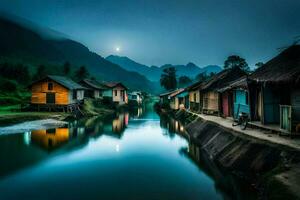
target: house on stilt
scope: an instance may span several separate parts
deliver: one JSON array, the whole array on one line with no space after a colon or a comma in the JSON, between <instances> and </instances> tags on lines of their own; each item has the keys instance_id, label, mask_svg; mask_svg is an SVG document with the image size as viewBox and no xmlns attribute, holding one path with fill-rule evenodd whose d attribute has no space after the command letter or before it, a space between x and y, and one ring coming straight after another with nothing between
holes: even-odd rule
<instances>
[{"instance_id":1,"label":"house on stilt","mask_svg":"<svg viewBox=\"0 0 300 200\"><path fill-rule=\"evenodd\" d=\"M32 94L31 97L31 106L35 108L49 111L72 111L78 108L78 105L83 101L85 88L68 78L63 76L57 76L49 75L41 79L34 82L29 86Z\"/></svg>"},{"instance_id":2,"label":"house on stilt","mask_svg":"<svg viewBox=\"0 0 300 200\"><path fill-rule=\"evenodd\" d=\"M189 108L191 111L200 113L202 111L203 101L200 101L203 99L200 96L200 89L203 82L201 81L199 81L186 88L187 93L188 91L189 97Z\"/></svg>"},{"instance_id":3,"label":"house on stilt","mask_svg":"<svg viewBox=\"0 0 300 200\"><path fill-rule=\"evenodd\" d=\"M266 126L271 126L280 129L283 133L300 132L300 45L293 45L288 48L259 68L250 76L251 82L250 86L251 116L252 121L257 121L255 123Z\"/></svg>"}]
</instances>

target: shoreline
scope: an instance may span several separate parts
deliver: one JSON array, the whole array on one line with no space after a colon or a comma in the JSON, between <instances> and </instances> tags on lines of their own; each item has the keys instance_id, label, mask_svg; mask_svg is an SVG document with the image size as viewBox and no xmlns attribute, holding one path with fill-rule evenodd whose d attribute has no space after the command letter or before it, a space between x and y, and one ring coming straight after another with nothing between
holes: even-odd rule
<instances>
[{"instance_id":1,"label":"shoreline","mask_svg":"<svg viewBox=\"0 0 300 200\"><path fill-rule=\"evenodd\" d=\"M191 142L195 143L208 157L220 167L238 177L242 178L257 190L260 199L278 199L282 198L293 199L300 199L300 193L299 189L300 179L300 152L299 148L294 148L290 145L275 143L250 135L240 133L219 123L204 119L189 112L175 111L160 109L158 114L166 115L182 122L185 128L186 133Z\"/></svg>"}]
</instances>

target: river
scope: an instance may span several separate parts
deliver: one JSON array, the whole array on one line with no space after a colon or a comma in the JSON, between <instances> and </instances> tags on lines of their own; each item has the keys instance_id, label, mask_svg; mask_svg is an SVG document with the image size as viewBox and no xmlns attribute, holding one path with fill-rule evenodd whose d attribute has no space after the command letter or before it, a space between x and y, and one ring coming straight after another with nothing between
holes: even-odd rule
<instances>
[{"instance_id":1,"label":"river","mask_svg":"<svg viewBox=\"0 0 300 200\"><path fill-rule=\"evenodd\" d=\"M184 127L177 121L166 118L160 118L153 110L151 104L142 108L138 108L130 112L121 113L111 119L101 120L93 118L70 122L62 127L53 128L46 130L37 130L14 134L0 135L0 199L117 199L201 199L205 200L212 199L251 199L249 191L233 178L220 170L204 156L196 145L188 141L184 133Z\"/></svg>"}]
</instances>

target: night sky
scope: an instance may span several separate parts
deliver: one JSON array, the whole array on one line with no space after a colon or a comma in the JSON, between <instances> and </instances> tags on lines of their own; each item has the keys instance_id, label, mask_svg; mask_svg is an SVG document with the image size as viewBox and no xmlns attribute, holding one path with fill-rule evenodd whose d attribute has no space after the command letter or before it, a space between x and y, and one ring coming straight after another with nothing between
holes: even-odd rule
<instances>
[{"instance_id":1,"label":"night sky","mask_svg":"<svg viewBox=\"0 0 300 200\"><path fill-rule=\"evenodd\" d=\"M93 51L103 56L114 54L127 56L139 62L149 65L160 65L168 63L177 64L185 64L191 61L200 66L215 64L223 66L224 60L231 54L237 54L245 58L251 66L260 61L265 61L274 56L279 52L278 48L285 47L293 42L296 36L300 35L300 0L194 0L151 0L147 1L119 0L96 1L88 0L0 0L0 10L10 13L29 20L41 26L57 30L86 45ZM118 46L120 51L115 51Z\"/></svg>"}]
</instances>

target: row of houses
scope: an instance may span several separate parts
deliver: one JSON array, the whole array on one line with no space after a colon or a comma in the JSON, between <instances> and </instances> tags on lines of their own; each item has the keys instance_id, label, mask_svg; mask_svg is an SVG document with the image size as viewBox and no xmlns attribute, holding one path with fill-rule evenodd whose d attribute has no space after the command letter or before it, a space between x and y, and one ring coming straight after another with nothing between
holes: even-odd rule
<instances>
[{"instance_id":1,"label":"row of houses","mask_svg":"<svg viewBox=\"0 0 300 200\"><path fill-rule=\"evenodd\" d=\"M288 133L295 132L300 132L300 45L293 45L285 50L249 75L238 68L224 70L214 76L210 80L203 82L198 82L186 88L180 89L160 95L161 103L169 103L171 108L176 110L182 108L189 109L194 112L201 113L218 115L222 117L231 117L236 120L241 113L248 115L252 124L261 127L272 127L277 130Z\"/></svg>"},{"instance_id":2,"label":"row of houses","mask_svg":"<svg viewBox=\"0 0 300 200\"><path fill-rule=\"evenodd\" d=\"M31 95L31 104L34 105L48 107L54 106L57 107L65 108L69 106L78 105L85 98L102 99L106 99L118 105L122 105L126 104L130 101L134 101L139 102L136 104L141 104L142 100L141 93L137 92L128 93L128 89L125 85L120 82L113 82L101 83L95 80L84 79L77 83L67 77L61 76L48 75L44 78L34 82L30 85Z\"/></svg>"}]
</instances>

